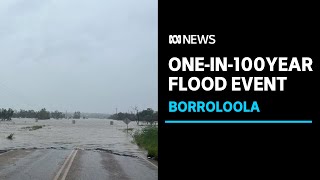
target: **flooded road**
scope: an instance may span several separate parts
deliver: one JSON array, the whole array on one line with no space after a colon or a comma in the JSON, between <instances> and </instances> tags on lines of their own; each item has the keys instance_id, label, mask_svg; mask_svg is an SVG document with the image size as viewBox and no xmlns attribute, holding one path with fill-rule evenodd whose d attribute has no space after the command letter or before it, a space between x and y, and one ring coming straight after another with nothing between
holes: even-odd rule
<instances>
[{"instance_id":1,"label":"flooded road","mask_svg":"<svg viewBox=\"0 0 320 180\"><path fill-rule=\"evenodd\" d=\"M40 120L37 122L33 119L14 119L10 122L0 122L0 150L27 148L45 148L68 149L72 149L76 148L92 150L98 148L105 149L121 153L126 153L133 154L142 152L136 145L132 143L132 138L130 130L128 134L123 131L126 129L126 124L121 121L117 121L104 119L78 119L73 125L71 119L66 119L56 120L52 119L48 120ZM139 129L140 127L136 125L136 122L130 122L129 128ZM45 126L41 129L33 130L26 129L26 127L39 126ZM12 133L14 133L14 140L7 140L5 137ZM110 125L110 121L114 121L114 125Z\"/></svg>"},{"instance_id":2,"label":"flooded road","mask_svg":"<svg viewBox=\"0 0 320 180\"><path fill-rule=\"evenodd\" d=\"M5 153L0 153L0 179L104 179L157 179L157 175L158 171L156 163L148 160L145 155L145 151L140 149L132 141L131 133L126 133L126 124L121 121L114 121L114 125L109 125L112 120L100 119L78 119L73 125L71 120L64 119L60 120L40 120L37 122L33 119L13 119L13 122L0 122L0 150ZM131 122L128 127L136 130L140 128L135 122ZM27 127L37 126L44 126L36 130L31 130ZM12 141L6 138L10 133L14 133Z\"/></svg>"}]
</instances>

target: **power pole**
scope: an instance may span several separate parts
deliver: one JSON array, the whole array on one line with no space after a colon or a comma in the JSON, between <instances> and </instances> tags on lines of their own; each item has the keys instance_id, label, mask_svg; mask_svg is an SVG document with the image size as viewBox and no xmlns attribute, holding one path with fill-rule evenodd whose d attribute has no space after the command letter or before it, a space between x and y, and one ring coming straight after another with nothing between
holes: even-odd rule
<instances>
[{"instance_id":1,"label":"power pole","mask_svg":"<svg viewBox=\"0 0 320 180\"><path fill-rule=\"evenodd\" d=\"M139 114L138 107L136 106L132 108L134 109L132 110L136 111L137 121L137 125L139 125Z\"/></svg>"}]
</instances>

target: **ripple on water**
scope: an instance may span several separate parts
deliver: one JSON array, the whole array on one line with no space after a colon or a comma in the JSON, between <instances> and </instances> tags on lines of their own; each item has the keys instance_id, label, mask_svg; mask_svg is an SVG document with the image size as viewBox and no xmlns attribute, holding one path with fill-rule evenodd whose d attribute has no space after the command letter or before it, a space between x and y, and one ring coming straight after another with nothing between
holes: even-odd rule
<instances>
[{"instance_id":1,"label":"ripple on water","mask_svg":"<svg viewBox=\"0 0 320 180\"><path fill-rule=\"evenodd\" d=\"M27 148L25 149L34 148L42 148L71 149L78 148L94 150L99 149L106 149L119 154L124 151L127 154L133 154L141 152L141 151L136 145L132 143L132 136L121 130L122 129L126 128L126 124L121 121L114 121L114 125L110 125L111 120L105 119L82 119L76 120L76 124L72 124L72 120L42 120L37 122L33 119L13 119L12 122L0 122L0 150ZM42 128L31 131L23 129L25 127L35 126L33 125L46 125ZM135 122L131 122L128 128L139 129ZM13 140L9 140L5 137L14 132L14 136Z\"/></svg>"}]
</instances>

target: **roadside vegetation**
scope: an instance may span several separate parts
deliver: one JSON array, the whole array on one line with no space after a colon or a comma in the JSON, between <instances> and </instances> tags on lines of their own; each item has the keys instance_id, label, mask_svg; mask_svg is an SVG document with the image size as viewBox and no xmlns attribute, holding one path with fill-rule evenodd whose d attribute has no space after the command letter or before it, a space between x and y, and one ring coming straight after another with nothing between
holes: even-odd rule
<instances>
[{"instance_id":1,"label":"roadside vegetation","mask_svg":"<svg viewBox=\"0 0 320 180\"><path fill-rule=\"evenodd\" d=\"M143 148L147 150L148 152L148 157L153 158L156 160L158 160L158 130L157 126L148 126L140 131L136 131L133 135L134 141L138 146Z\"/></svg>"}]
</instances>

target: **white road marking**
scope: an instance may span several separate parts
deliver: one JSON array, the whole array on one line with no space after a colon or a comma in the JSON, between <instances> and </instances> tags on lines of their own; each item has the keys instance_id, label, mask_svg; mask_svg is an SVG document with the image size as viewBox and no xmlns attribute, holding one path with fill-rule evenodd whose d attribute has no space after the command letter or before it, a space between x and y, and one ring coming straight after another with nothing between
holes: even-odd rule
<instances>
[{"instance_id":1,"label":"white road marking","mask_svg":"<svg viewBox=\"0 0 320 180\"><path fill-rule=\"evenodd\" d=\"M61 179L61 180L65 180L66 177L69 171L75 157L78 151L79 150L75 150L75 152L70 160L68 165Z\"/></svg>"},{"instance_id":2,"label":"white road marking","mask_svg":"<svg viewBox=\"0 0 320 180\"><path fill-rule=\"evenodd\" d=\"M155 167L157 168L159 167L147 159L142 156L138 156L143 159Z\"/></svg>"},{"instance_id":3,"label":"white road marking","mask_svg":"<svg viewBox=\"0 0 320 180\"><path fill-rule=\"evenodd\" d=\"M72 155L75 151L76 150L72 150L70 154L67 158L64 163L61 167L56 175L53 180L59 180L57 179L61 176L60 175L64 168L67 163Z\"/></svg>"}]
</instances>

